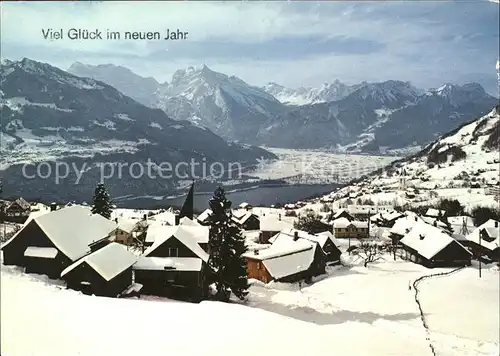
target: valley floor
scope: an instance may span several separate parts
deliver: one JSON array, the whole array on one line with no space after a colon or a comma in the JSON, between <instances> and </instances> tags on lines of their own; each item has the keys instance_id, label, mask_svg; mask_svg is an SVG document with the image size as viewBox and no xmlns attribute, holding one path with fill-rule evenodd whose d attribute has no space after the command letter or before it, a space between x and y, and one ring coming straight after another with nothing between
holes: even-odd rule
<instances>
[{"instance_id":1,"label":"valley floor","mask_svg":"<svg viewBox=\"0 0 500 356\"><path fill-rule=\"evenodd\" d=\"M426 278L418 285L420 302L430 331L429 336L423 326L413 287L409 290L409 285L420 276L448 271L444 269L432 270L404 261L393 262L388 256L387 261L363 267L331 267L326 275L320 277L310 285L272 283L266 286L254 281L246 305L211 302L193 304L146 297L142 300L132 299L115 299L85 296L39 276L22 274L18 269L2 266L1 275L1 353L8 356L137 355L235 355L304 355L426 355L433 356L429 343L434 347L436 355L498 355L499 335L499 273L496 267L485 268L481 280L475 267L469 267L447 276Z\"/></svg>"}]
</instances>

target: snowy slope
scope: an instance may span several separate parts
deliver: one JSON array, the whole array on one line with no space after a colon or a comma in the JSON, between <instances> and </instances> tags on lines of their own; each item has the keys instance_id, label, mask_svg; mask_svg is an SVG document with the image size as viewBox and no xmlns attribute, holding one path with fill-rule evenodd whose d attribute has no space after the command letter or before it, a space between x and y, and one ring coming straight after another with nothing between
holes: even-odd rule
<instances>
[{"instance_id":1,"label":"snowy slope","mask_svg":"<svg viewBox=\"0 0 500 356\"><path fill-rule=\"evenodd\" d=\"M498 186L500 169L499 142L500 109L498 105L486 115L460 127L430 144L423 150L410 158L394 162L390 165L330 195L329 198L338 200L337 204L344 204L350 197L356 199L371 199L376 203L393 205L414 204L430 204L435 203L442 198L458 199L468 210L477 205L498 207L498 202L496 202L489 186Z\"/></svg>"},{"instance_id":2,"label":"snowy slope","mask_svg":"<svg viewBox=\"0 0 500 356\"><path fill-rule=\"evenodd\" d=\"M263 355L331 355L334 344L336 353L348 356L418 356L430 354L429 341L433 344L438 355L493 355L498 348L498 317L498 270L484 270L482 279L478 279L474 267L440 281L432 279L422 284L421 300L428 318L431 340L427 339L414 298L414 292L407 288L408 283L429 272L423 267L406 261L376 263L369 268L346 267L333 270L330 275L301 290L297 286L272 283L266 286L256 283L250 289L248 306L210 302L195 304L178 302L156 297L143 296L141 300L93 297L66 290L62 284L33 275L21 275L19 271L2 265L1 274L1 353L10 356L57 356L162 355L166 352L177 355L231 355L254 356L258 349ZM123 338L123 328L132 328L134 337ZM470 313L456 313L457 310L472 311L481 318L470 318ZM472 291L480 291L480 298L472 297ZM261 337L255 338L252 330L259 330Z\"/></svg>"}]
</instances>

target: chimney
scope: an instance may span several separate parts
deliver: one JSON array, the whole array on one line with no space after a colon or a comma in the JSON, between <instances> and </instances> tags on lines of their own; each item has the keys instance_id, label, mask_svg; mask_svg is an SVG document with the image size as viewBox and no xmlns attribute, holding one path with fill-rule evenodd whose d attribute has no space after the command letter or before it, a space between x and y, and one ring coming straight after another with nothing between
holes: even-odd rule
<instances>
[{"instance_id":1,"label":"chimney","mask_svg":"<svg viewBox=\"0 0 500 356\"><path fill-rule=\"evenodd\" d=\"M175 214L175 226L179 225L180 223L180 216L177 214Z\"/></svg>"},{"instance_id":2,"label":"chimney","mask_svg":"<svg viewBox=\"0 0 500 356\"><path fill-rule=\"evenodd\" d=\"M415 221L418 222L418 218L419 217L415 216Z\"/></svg>"},{"instance_id":3,"label":"chimney","mask_svg":"<svg viewBox=\"0 0 500 356\"><path fill-rule=\"evenodd\" d=\"M435 220L433 224L433 226L437 227L437 221Z\"/></svg>"},{"instance_id":4,"label":"chimney","mask_svg":"<svg viewBox=\"0 0 500 356\"><path fill-rule=\"evenodd\" d=\"M51 203L50 207L50 211L56 211L57 209L57 205L54 201L53 203Z\"/></svg>"},{"instance_id":5,"label":"chimney","mask_svg":"<svg viewBox=\"0 0 500 356\"><path fill-rule=\"evenodd\" d=\"M116 218L114 219L116 224L118 224L118 218Z\"/></svg>"},{"instance_id":6,"label":"chimney","mask_svg":"<svg viewBox=\"0 0 500 356\"><path fill-rule=\"evenodd\" d=\"M298 231L294 231L294 236L293 240L296 241L298 240L299 236L298 235Z\"/></svg>"},{"instance_id":7,"label":"chimney","mask_svg":"<svg viewBox=\"0 0 500 356\"><path fill-rule=\"evenodd\" d=\"M278 220L281 221L281 214L278 214Z\"/></svg>"},{"instance_id":8,"label":"chimney","mask_svg":"<svg viewBox=\"0 0 500 356\"><path fill-rule=\"evenodd\" d=\"M254 249L254 253L255 255L259 255L259 249Z\"/></svg>"},{"instance_id":9,"label":"chimney","mask_svg":"<svg viewBox=\"0 0 500 356\"><path fill-rule=\"evenodd\" d=\"M495 228L498 228L499 224L499 222L497 221L495 221Z\"/></svg>"},{"instance_id":10,"label":"chimney","mask_svg":"<svg viewBox=\"0 0 500 356\"><path fill-rule=\"evenodd\" d=\"M143 214L143 220L147 220L147 214Z\"/></svg>"}]
</instances>

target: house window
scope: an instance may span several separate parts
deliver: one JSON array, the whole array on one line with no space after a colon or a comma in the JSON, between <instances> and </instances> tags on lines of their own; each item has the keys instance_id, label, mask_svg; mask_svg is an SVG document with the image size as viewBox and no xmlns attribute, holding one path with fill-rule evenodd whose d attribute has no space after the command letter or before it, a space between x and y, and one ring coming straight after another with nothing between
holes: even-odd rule
<instances>
[{"instance_id":1,"label":"house window","mask_svg":"<svg viewBox=\"0 0 500 356\"><path fill-rule=\"evenodd\" d=\"M169 248L168 250L168 254L169 256L167 257L178 257L178 248Z\"/></svg>"}]
</instances>

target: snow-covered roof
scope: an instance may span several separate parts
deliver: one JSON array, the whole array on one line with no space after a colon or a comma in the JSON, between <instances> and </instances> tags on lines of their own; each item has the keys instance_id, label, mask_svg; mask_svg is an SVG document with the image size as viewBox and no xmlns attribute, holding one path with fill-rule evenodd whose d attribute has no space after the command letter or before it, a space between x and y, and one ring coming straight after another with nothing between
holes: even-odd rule
<instances>
[{"instance_id":1,"label":"snow-covered roof","mask_svg":"<svg viewBox=\"0 0 500 356\"><path fill-rule=\"evenodd\" d=\"M153 243L157 240L162 238L166 236L170 236L177 230L177 226L166 225L165 222L160 221L156 221L151 223L148 228L146 233L145 242L148 243Z\"/></svg>"},{"instance_id":2,"label":"snow-covered roof","mask_svg":"<svg viewBox=\"0 0 500 356\"><path fill-rule=\"evenodd\" d=\"M355 226L357 228L368 228L368 221L352 221L351 224Z\"/></svg>"},{"instance_id":3,"label":"snow-covered roof","mask_svg":"<svg viewBox=\"0 0 500 356\"><path fill-rule=\"evenodd\" d=\"M52 259L56 257L59 251L55 248L49 247L42 247L28 246L24 252L24 256L29 257L45 258Z\"/></svg>"},{"instance_id":4,"label":"snow-covered roof","mask_svg":"<svg viewBox=\"0 0 500 356\"><path fill-rule=\"evenodd\" d=\"M199 258L168 257L151 257L141 256L133 268L137 270L169 270L169 269L181 271L200 271L202 267L202 260Z\"/></svg>"},{"instance_id":5,"label":"snow-covered roof","mask_svg":"<svg viewBox=\"0 0 500 356\"><path fill-rule=\"evenodd\" d=\"M388 231L392 234L403 236L410 232L418 221L422 221L422 219L415 214L410 212L411 213L404 214L407 216L397 219L396 221L392 228Z\"/></svg>"},{"instance_id":6,"label":"snow-covered roof","mask_svg":"<svg viewBox=\"0 0 500 356\"><path fill-rule=\"evenodd\" d=\"M278 279L308 270L314 260L315 251L315 247L309 247L309 248L289 254L272 258L266 259L262 262L271 276Z\"/></svg>"},{"instance_id":7,"label":"snow-covered roof","mask_svg":"<svg viewBox=\"0 0 500 356\"><path fill-rule=\"evenodd\" d=\"M334 228L346 228L352 223L346 218L342 217L343 218L334 219L332 225L333 223Z\"/></svg>"},{"instance_id":8,"label":"snow-covered roof","mask_svg":"<svg viewBox=\"0 0 500 356\"><path fill-rule=\"evenodd\" d=\"M211 209L207 209L201 213L197 218L197 220L201 222L205 222L212 213L212 211Z\"/></svg>"},{"instance_id":9,"label":"snow-covered roof","mask_svg":"<svg viewBox=\"0 0 500 356\"><path fill-rule=\"evenodd\" d=\"M287 229L293 228L293 222L286 220L283 214L280 219L278 215L274 214L268 214L270 215L261 216L260 221L260 231L275 231L277 232L282 230Z\"/></svg>"},{"instance_id":10,"label":"snow-covered roof","mask_svg":"<svg viewBox=\"0 0 500 356\"><path fill-rule=\"evenodd\" d=\"M62 271L61 277L63 277L70 272L83 263L86 263L107 281L112 279L122 272L133 265L137 261L137 257L126 249L126 247L117 243L110 243L102 248L82 258Z\"/></svg>"},{"instance_id":11,"label":"snow-covered roof","mask_svg":"<svg viewBox=\"0 0 500 356\"><path fill-rule=\"evenodd\" d=\"M130 233L132 232L137 223L137 220L135 219L118 219L118 221L117 228L125 232Z\"/></svg>"},{"instance_id":12,"label":"snow-covered roof","mask_svg":"<svg viewBox=\"0 0 500 356\"><path fill-rule=\"evenodd\" d=\"M496 227L495 226L495 222L500 226L500 224L492 218L478 227L465 237L467 240L475 243L482 246L491 251L494 250L500 246L500 227ZM482 236L480 240L480 233L484 228L488 236L494 241L486 241Z\"/></svg>"},{"instance_id":13,"label":"snow-covered roof","mask_svg":"<svg viewBox=\"0 0 500 356\"><path fill-rule=\"evenodd\" d=\"M65 255L73 261L74 261L90 252L89 245L105 238L116 228L116 223L105 218L98 214L92 215L89 208L75 205L73 206L37 216L32 219L44 232L54 245ZM2 246L2 248L8 244L22 232L24 228Z\"/></svg>"},{"instance_id":14,"label":"snow-covered roof","mask_svg":"<svg viewBox=\"0 0 500 356\"><path fill-rule=\"evenodd\" d=\"M175 225L175 220L176 216L174 212L170 209L168 210L163 212L152 216L148 219L156 221L158 221L166 223L170 225Z\"/></svg>"},{"instance_id":15,"label":"snow-covered roof","mask_svg":"<svg viewBox=\"0 0 500 356\"><path fill-rule=\"evenodd\" d=\"M184 217L180 219L179 223L180 225L195 226L201 226L197 221L193 220L188 217Z\"/></svg>"},{"instance_id":16,"label":"snow-covered roof","mask_svg":"<svg viewBox=\"0 0 500 356\"><path fill-rule=\"evenodd\" d=\"M457 243L468 252L468 250L450 236L440 229L421 221L416 223L412 230L401 239L401 243L409 247L418 252L422 256L427 259L431 259L451 243Z\"/></svg>"},{"instance_id":17,"label":"snow-covered roof","mask_svg":"<svg viewBox=\"0 0 500 356\"><path fill-rule=\"evenodd\" d=\"M385 207L383 209L378 207L379 206L371 205L348 205L347 208L348 213L352 215L361 214L365 215L366 214L375 214L381 210L386 210Z\"/></svg>"},{"instance_id":18,"label":"snow-covered roof","mask_svg":"<svg viewBox=\"0 0 500 356\"><path fill-rule=\"evenodd\" d=\"M350 215L348 211L344 209L341 209L337 211L333 216L333 220L337 219L338 218L339 218L342 213L346 213Z\"/></svg>"},{"instance_id":19,"label":"snow-covered roof","mask_svg":"<svg viewBox=\"0 0 500 356\"><path fill-rule=\"evenodd\" d=\"M251 206L250 204L246 202L243 202L239 205L240 206L238 207L243 209L247 208Z\"/></svg>"},{"instance_id":20,"label":"snow-covered roof","mask_svg":"<svg viewBox=\"0 0 500 356\"><path fill-rule=\"evenodd\" d=\"M429 208L425 214L425 216L432 217L437 217L441 215L442 216L446 215L445 214L445 211L432 208Z\"/></svg>"},{"instance_id":21,"label":"snow-covered roof","mask_svg":"<svg viewBox=\"0 0 500 356\"><path fill-rule=\"evenodd\" d=\"M165 228L163 233L159 233L155 238L153 245L148 248L144 253L144 256L147 256L170 238L174 237L182 243L200 258L204 261L208 261L208 254L200 247L199 243L208 243L209 237L209 227L199 226L179 225L172 228Z\"/></svg>"}]
</instances>

